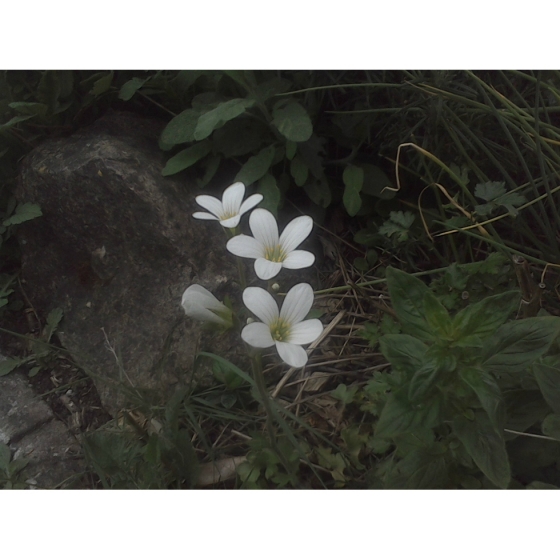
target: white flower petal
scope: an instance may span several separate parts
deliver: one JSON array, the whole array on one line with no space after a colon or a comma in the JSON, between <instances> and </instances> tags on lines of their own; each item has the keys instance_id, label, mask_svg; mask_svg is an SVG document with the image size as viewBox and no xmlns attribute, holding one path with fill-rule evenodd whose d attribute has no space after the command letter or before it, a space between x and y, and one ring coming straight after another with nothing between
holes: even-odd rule
<instances>
[{"instance_id":1,"label":"white flower petal","mask_svg":"<svg viewBox=\"0 0 560 560\"><path fill-rule=\"evenodd\" d=\"M299 345L308 344L316 340L320 336L323 331L323 325L319 319L312 319L303 321L293 326L290 331L289 343Z\"/></svg>"},{"instance_id":2,"label":"white flower petal","mask_svg":"<svg viewBox=\"0 0 560 560\"><path fill-rule=\"evenodd\" d=\"M282 305L282 308L280 312L280 317L286 321L289 325L294 326L305 318L312 306L314 298L312 287L306 283L301 283L292 287L288 292Z\"/></svg>"},{"instance_id":3,"label":"white flower petal","mask_svg":"<svg viewBox=\"0 0 560 560\"><path fill-rule=\"evenodd\" d=\"M273 297L268 292L261 288L255 287L248 287L243 292L243 301L246 307L262 321L267 325L269 325L276 321L279 315L278 307Z\"/></svg>"},{"instance_id":4,"label":"white flower petal","mask_svg":"<svg viewBox=\"0 0 560 560\"><path fill-rule=\"evenodd\" d=\"M229 323L212 311L228 313L228 308L221 302L214 297L213 294L197 283L188 287L185 291L182 298L182 305L187 315L193 318L203 321L210 321L226 325Z\"/></svg>"},{"instance_id":5,"label":"white flower petal","mask_svg":"<svg viewBox=\"0 0 560 560\"><path fill-rule=\"evenodd\" d=\"M226 215L230 215L238 214L245 194L245 185L241 182L237 182L226 188L222 196L222 200L223 210Z\"/></svg>"},{"instance_id":6,"label":"white flower petal","mask_svg":"<svg viewBox=\"0 0 560 560\"><path fill-rule=\"evenodd\" d=\"M236 228L239 223L240 219L240 215L238 214L234 216L225 220L220 220L220 224L224 227L230 229Z\"/></svg>"},{"instance_id":7,"label":"white flower petal","mask_svg":"<svg viewBox=\"0 0 560 560\"><path fill-rule=\"evenodd\" d=\"M293 367L303 367L307 362L308 357L306 351L300 346L288 343L276 341L276 346L278 353L284 362Z\"/></svg>"},{"instance_id":8,"label":"white flower petal","mask_svg":"<svg viewBox=\"0 0 560 560\"><path fill-rule=\"evenodd\" d=\"M252 346L258 348L267 348L274 345L274 341L271 335L269 327L263 323L256 322L248 325L242 330L241 336L243 340Z\"/></svg>"},{"instance_id":9,"label":"white flower petal","mask_svg":"<svg viewBox=\"0 0 560 560\"><path fill-rule=\"evenodd\" d=\"M243 203L240 208L239 212L240 216L258 204L263 200L263 194L254 194L247 198Z\"/></svg>"},{"instance_id":10,"label":"white flower petal","mask_svg":"<svg viewBox=\"0 0 560 560\"><path fill-rule=\"evenodd\" d=\"M197 219L210 220L217 220L220 219L216 216L212 214L204 212L194 212L192 216Z\"/></svg>"},{"instance_id":11,"label":"white flower petal","mask_svg":"<svg viewBox=\"0 0 560 560\"><path fill-rule=\"evenodd\" d=\"M263 280L267 280L272 278L278 274L282 268L282 263L273 262L263 258L257 258L254 265L255 271L258 277Z\"/></svg>"},{"instance_id":12,"label":"white flower petal","mask_svg":"<svg viewBox=\"0 0 560 560\"><path fill-rule=\"evenodd\" d=\"M314 263L315 259L315 255L311 252L300 250L296 250L290 252L282 263L285 268L292 269L298 269L308 267Z\"/></svg>"},{"instance_id":13,"label":"white flower petal","mask_svg":"<svg viewBox=\"0 0 560 560\"><path fill-rule=\"evenodd\" d=\"M259 208L252 212L249 219L249 225L254 237L266 247L275 247L278 243L278 228L276 220L271 212L265 209Z\"/></svg>"},{"instance_id":14,"label":"white flower petal","mask_svg":"<svg viewBox=\"0 0 560 560\"><path fill-rule=\"evenodd\" d=\"M194 198L198 204L219 218L223 213L223 206L220 200L214 197L206 195L200 195Z\"/></svg>"},{"instance_id":15,"label":"white flower petal","mask_svg":"<svg viewBox=\"0 0 560 560\"><path fill-rule=\"evenodd\" d=\"M230 239L227 243L226 248L232 253L237 256L249 258L258 258L264 256L264 248L262 244L253 237L241 234Z\"/></svg>"},{"instance_id":16,"label":"white flower petal","mask_svg":"<svg viewBox=\"0 0 560 560\"><path fill-rule=\"evenodd\" d=\"M311 217L307 216L300 216L291 221L285 228L279 240L282 247L286 252L291 252L305 240L309 235L313 226L313 221Z\"/></svg>"}]
</instances>

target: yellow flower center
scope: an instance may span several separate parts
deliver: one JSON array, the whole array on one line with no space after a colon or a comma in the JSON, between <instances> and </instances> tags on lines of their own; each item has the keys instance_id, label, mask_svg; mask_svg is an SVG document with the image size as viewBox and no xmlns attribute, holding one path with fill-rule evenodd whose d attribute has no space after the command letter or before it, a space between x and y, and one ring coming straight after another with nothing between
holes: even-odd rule
<instances>
[{"instance_id":1,"label":"yellow flower center","mask_svg":"<svg viewBox=\"0 0 560 560\"><path fill-rule=\"evenodd\" d=\"M270 330L272 338L277 341L285 342L289 339L290 335L290 325L280 318L270 326Z\"/></svg>"},{"instance_id":2,"label":"yellow flower center","mask_svg":"<svg viewBox=\"0 0 560 560\"><path fill-rule=\"evenodd\" d=\"M286 258L286 254L283 248L279 245L276 245L272 247L266 247L264 258L270 261L280 263L278 262L283 262Z\"/></svg>"},{"instance_id":3,"label":"yellow flower center","mask_svg":"<svg viewBox=\"0 0 560 560\"><path fill-rule=\"evenodd\" d=\"M220 219L222 221L229 219L237 215L237 212L231 211L224 211L220 216L219 220Z\"/></svg>"}]
</instances>

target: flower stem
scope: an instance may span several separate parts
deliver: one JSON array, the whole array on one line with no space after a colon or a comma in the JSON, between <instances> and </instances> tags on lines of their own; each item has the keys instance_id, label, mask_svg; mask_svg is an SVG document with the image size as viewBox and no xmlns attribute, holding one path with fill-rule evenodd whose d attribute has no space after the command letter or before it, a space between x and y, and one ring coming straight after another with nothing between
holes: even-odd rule
<instances>
[{"instance_id":1,"label":"flower stem","mask_svg":"<svg viewBox=\"0 0 560 560\"><path fill-rule=\"evenodd\" d=\"M273 414L269 397L265 385L262 370L261 360L259 354L253 354L251 357L251 362L256 386L260 396L261 401L265 409L267 420L267 430L271 446L273 450L277 455L282 463L288 474L292 474L292 470L287 460L278 447L276 440L273 422Z\"/></svg>"}]
</instances>

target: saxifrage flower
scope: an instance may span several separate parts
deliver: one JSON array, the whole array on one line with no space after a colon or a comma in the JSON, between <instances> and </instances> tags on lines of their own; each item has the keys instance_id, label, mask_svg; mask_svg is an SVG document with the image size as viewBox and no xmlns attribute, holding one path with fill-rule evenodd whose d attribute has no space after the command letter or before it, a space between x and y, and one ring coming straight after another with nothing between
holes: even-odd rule
<instances>
[{"instance_id":1,"label":"saxifrage flower","mask_svg":"<svg viewBox=\"0 0 560 560\"><path fill-rule=\"evenodd\" d=\"M255 272L260 279L267 280L277 275L283 267L290 269L297 269L310 266L314 263L315 257L311 252L300 250L295 250L309 235L313 226L313 219L308 216L300 216L291 221L285 228L283 232L279 237L277 222L272 213L267 210L259 208L253 211L249 218L249 225L254 237L242 234L234 237L228 241L227 248L230 252L237 256L255 259Z\"/></svg>"},{"instance_id":2,"label":"saxifrage flower","mask_svg":"<svg viewBox=\"0 0 560 560\"><path fill-rule=\"evenodd\" d=\"M264 195L258 194L254 194L250 196L243 202L245 191L245 185L241 182L237 182L225 189L221 201L214 197L206 195L200 195L195 198L196 202L209 212L194 212L193 217L198 219L213 220L218 220L223 227L232 229L238 226L242 214L251 209L262 201Z\"/></svg>"},{"instance_id":3,"label":"saxifrage flower","mask_svg":"<svg viewBox=\"0 0 560 560\"><path fill-rule=\"evenodd\" d=\"M263 322L254 322L244 327L241 335L243 340L255 348L266 348L276 345L278 353L284 362L293 367L303 367L307 362L307 354L301 345L311 343L319 337L323 330L323 324L317 319L303 320L311 308L313 301L313 291L311 286L305 283L301 283L294 286L288 291L280 311L274 299L268 292L261 288L253 287L246 288L243 293L243 301L247 308Z\"/></svg>"},{"instance_id":4,"label":"saxifrage flower","mask_svg":"<svg viewBox=\"0 0 560 560\"><path fill-rule=\"evenodd\" d=\"M201 321L214 322L229 328L232 324L232 311L225 305L221 302L210 292L202 286L197 284L193 284L186 289L182 297L182 306L188 316Z\"/></svg>"}]
</instances>

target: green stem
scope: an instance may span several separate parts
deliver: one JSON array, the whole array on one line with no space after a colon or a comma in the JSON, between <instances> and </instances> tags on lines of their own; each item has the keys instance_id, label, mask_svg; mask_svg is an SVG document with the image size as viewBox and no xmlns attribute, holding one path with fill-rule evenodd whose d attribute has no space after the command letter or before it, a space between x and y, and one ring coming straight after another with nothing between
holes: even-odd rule
<instances>
[{"instance_id":1,"label":"green stem","mask_svg":"<svg viewBox=\"0 0 560 560\"><path fill-rule=\"evenodd\" d=\"M265 386L261 364L260 355L255 354L251 356L252 368L256 386L260 396L261 401L265 409L267 418L266 422L267 426L267 430L271 446L273 450L277 455L285 468L287 473L291 473L292 471L288 462L278 447L276 442L275 431L273 423L273 413L269 397Z\"/></svg>"}]
</instances>

